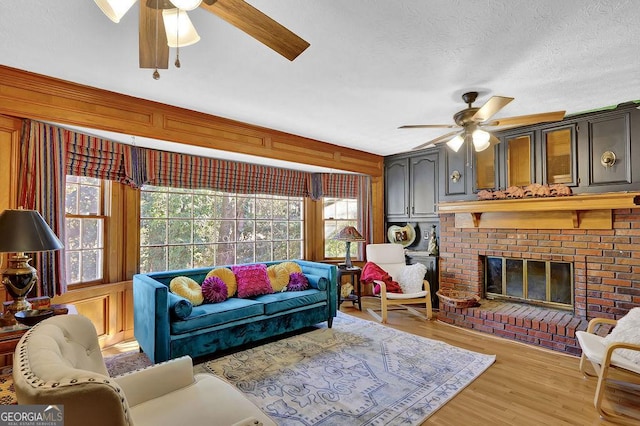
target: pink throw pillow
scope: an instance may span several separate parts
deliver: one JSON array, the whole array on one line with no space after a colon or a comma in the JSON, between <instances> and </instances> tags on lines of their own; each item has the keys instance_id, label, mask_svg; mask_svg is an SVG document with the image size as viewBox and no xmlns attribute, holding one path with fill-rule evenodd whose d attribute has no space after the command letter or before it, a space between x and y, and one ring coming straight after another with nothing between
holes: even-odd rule
<instances>
[{"instance_id":1,"label":"pink throw pillow","mask_svg":"<svg viewBox=\"0 0 640 426\"><path fill-rule=\"evenodd\" d=\"M228 296L228 290L226 285L224 281L220 278L216 276L212 276L205 279L202 284L202 293L204 297L205 301L212 303L217 303L222 302L226 300Z\"/></svg>"},{"instance_id":2,"label":"pink throw pillow","mask_svg":"<svg viewBox=\"0 0 640 426\"><path fill-rule=\"evenodd\" d=\"M265 294L269 294L273 293L273 289L270 283L267 272L267 268L265 264L253 264L251 265L240 265L232 266L232 269L236 277L239 298L245 298Z\"/></svg>"},{"instance_id":3,"label":"pink throw pillow","mask_svg":"<svg viewBox=\"0 0 640 426\"><path fill-rule=\"evenodd\" d=\"M308 280L304 274L300 272L295 272L290 274L289 284L287 286L287 291L301 291L305 290L309 288L309 284Z\"/></svg>"}]
</instances>

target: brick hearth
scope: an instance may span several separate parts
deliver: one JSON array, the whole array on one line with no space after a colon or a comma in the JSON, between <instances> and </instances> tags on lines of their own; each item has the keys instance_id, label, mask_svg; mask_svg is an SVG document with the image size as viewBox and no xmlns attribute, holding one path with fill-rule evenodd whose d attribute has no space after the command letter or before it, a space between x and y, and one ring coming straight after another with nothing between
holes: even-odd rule
<instances>
[{"instance_id":1,"label":"brick hearth","mask_svg":"<svg viewBox=\"0 0 640 426\"><path fill-rule=\"evenodd\" d=\"M589 319L596 317L619 318L633 307L640 306L640 209L613 209L613 230L587 230L565 229L561 230L456 228L453 214L440 214L440 288L450 288L472 292L482 296L484 275L483 256L496 256L574 262L574 311L571 312L517 303L481 300L481 306L476 308L458 309L443 306L438 316L441 321L573 354L579 354L579 348L575 339L575 331L585 329Z\"/></svg>"}]
</instances>

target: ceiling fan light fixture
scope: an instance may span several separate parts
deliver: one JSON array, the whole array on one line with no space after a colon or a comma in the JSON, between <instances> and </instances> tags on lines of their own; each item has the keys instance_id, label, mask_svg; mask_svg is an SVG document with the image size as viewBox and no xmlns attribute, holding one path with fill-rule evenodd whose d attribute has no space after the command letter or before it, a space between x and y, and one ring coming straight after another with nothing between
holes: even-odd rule
<instances>
[{"instance_id":1,"label":"ceiling fan light fixture","mask_svg":"<svg viewBox=\"0 0 640 426\"><path fill-rule=\"evenodd\" d=\"M127 12L132 6L136 0L94 0L95 2L105 15L111 20L118 24L121 19Z\"/></svg>"},{"instance_id":2,"label":"ceiling fan light fixture","mask_svg":"<svg viewBox=\"0 0 640 426\"><path fill-rule=\"evenodd\" d=\"M186 11L177 9L168 9L162 11L167 39L167 43L169 47L182 47L194 44L200 40L200 37L188 16Z\"/></svg>"},{"instance_id":3,"label":"ceiling fan light fixture","mask_svg":"<svg viewBox=\"0 0 640 426\"><path fill-rule=\"evenodd\" d=\"M170 0L171 3L177 8L182 10L186 10L188 11L193 10L200 6L202 2L202 0Z\"/></svg>"},{"instance_id":4,"label":"ceiling fan light fixture","mask_svg":"<svg viewBox=\"0 0 640 426\"><path fill-rule=\"evenodd\" d=\"M486 131L479 129L475 129L472 134L472 139L474 147L476 152L480 152L490 147L490 134Z\"/></svg>"},{"instance_id":5,"label":"ceiling fan light fixture","mask_svg":"<svg viewBox=\"0 0 640 426\"><path fill-rule=\"evenodd\" d=\"M464 142L464 140L461 135L457 135L450 139L447 143L447 144L454 152L458 152L460 148Z\"/></svg>"}]
</instances>

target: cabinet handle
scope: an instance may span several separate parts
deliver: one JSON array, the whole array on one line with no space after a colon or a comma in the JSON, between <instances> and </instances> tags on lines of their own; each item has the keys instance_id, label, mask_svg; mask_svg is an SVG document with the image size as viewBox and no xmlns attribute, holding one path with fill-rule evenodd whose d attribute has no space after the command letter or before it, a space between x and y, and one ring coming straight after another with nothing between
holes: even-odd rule
<instances>
[{"instance_id":1,"label":"cabinet handle","mask_svg":"<svg viewBox=\"0 0 640 426\"><path fill-rule=\"evenodd\" d=\"M412 206L411 210L412 214L415 214L415 206Z\"/></svg>"},{"instance_id":2,"label":"cabinet handle","mask_svg":"<svg viewBox=\"0 0 640 426\"><path fill-rule=\"evenodd\" d=\"M406 210L406 214L409 214L409 208L407 205Z\"/></svg>"}]
</instances>

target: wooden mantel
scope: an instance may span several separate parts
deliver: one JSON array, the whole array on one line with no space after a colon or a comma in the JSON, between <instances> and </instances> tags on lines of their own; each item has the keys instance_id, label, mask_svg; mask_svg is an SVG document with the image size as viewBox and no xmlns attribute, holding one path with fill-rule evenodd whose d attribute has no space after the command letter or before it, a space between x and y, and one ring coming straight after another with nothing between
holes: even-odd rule
<instances>
[{"instance_id":1,"label":"wooden mantel","mask_svg":"<svg viewBox=\"0 0 640 426\"><path fill-rule=\"evenodd\" d=\"M598 194L584 194L560 197L529 198L515 199L471 201L439 203L438 208L439 214L450 213L455 213L456 227L465 228L471 227L480 228L533 229L612 229L612 209L640 208L640 192L617 192Z\"/></svg>"}]
</instances>

